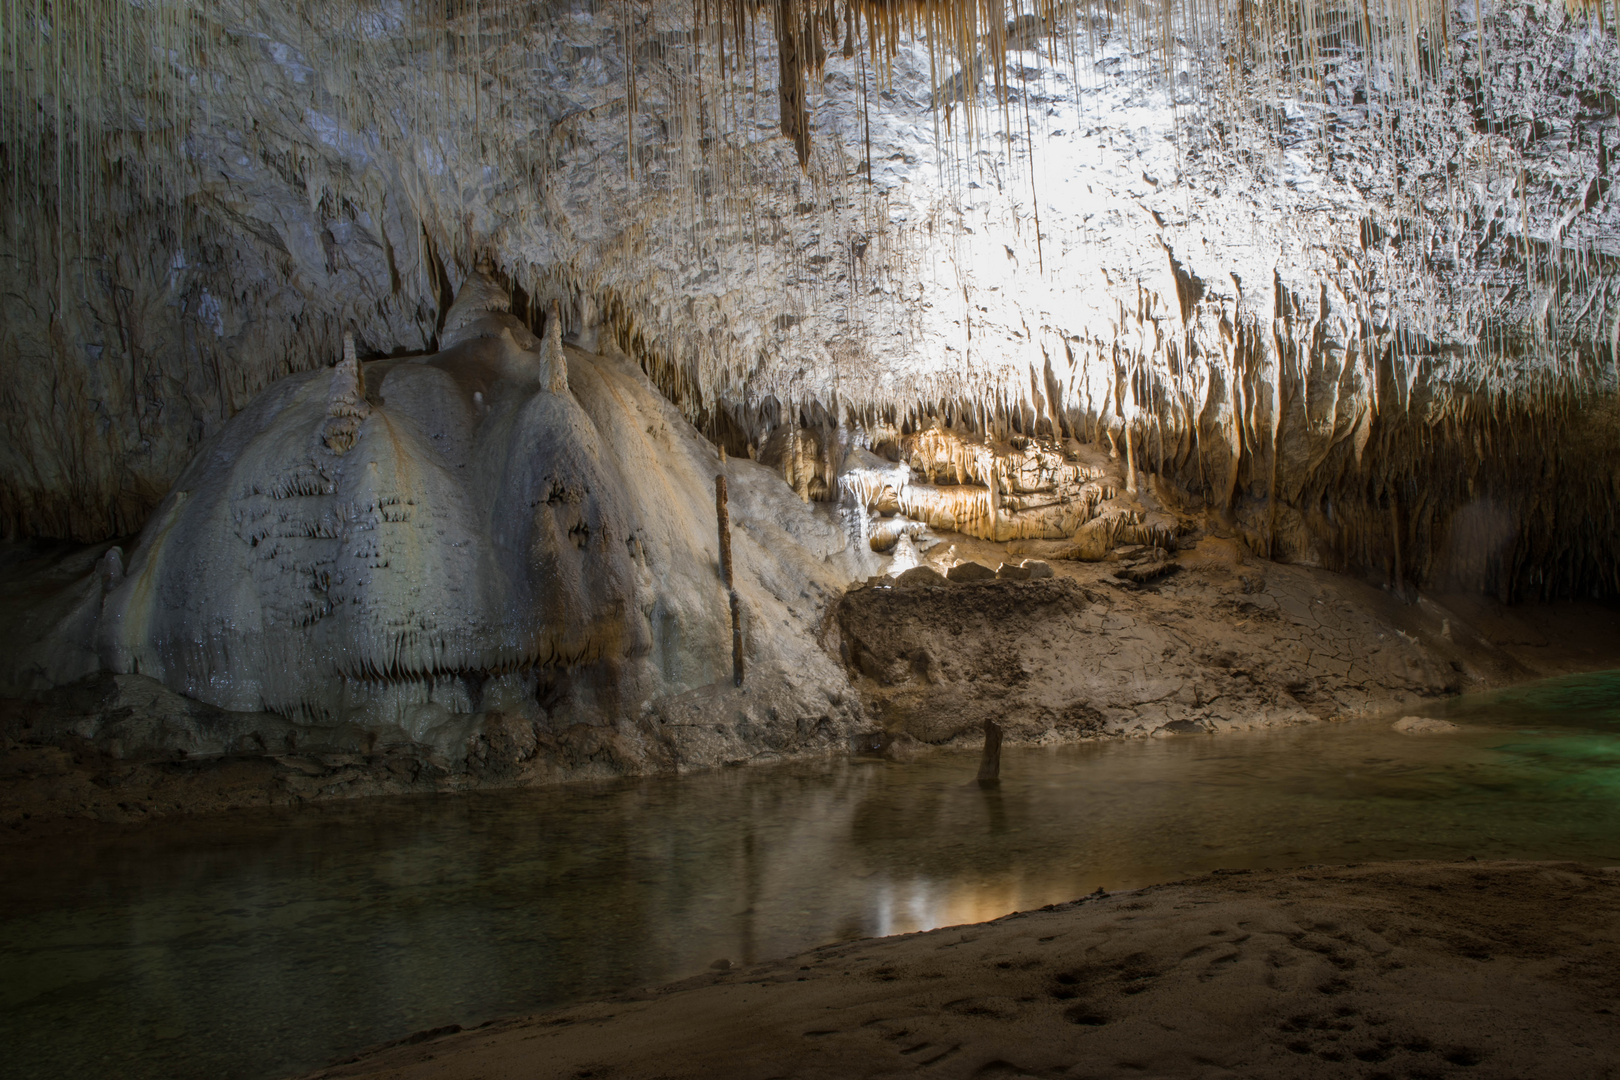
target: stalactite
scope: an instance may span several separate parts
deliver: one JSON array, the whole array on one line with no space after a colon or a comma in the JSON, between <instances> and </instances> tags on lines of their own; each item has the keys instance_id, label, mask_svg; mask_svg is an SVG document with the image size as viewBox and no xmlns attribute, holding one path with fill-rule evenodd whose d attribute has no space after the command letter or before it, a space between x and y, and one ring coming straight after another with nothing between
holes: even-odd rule
<instances>
[{"instance_id":1,"label":"stalactite","mask_svg":"<svg viewBox=\"0 0 1620 1080\"><path fill-rule=\"evenodd\" d=\"M1514 132L1513 72L1501 66L1518 33L1510 19L1479 4L1467 20L1435 0L1380 0L1349 14L1325 5L1130 3L1095 12L1109 29L1052 4L870 2L838 10L803 0L701 3L683 40L637 2L616 13L622 57L599 56L623 90L610 155L671 210L622 241L627 262L674 250L700 263L727 231L783 229L758 191L761 163L720 136L767 116L774 100L813 205L836 202L845 192L815 173L817 154L835 155L817 124L815 79L839 68L822 39L843 40L860 65L867 187L873 184L871 112L907 42L919 42L939 86L962 89L945 116L971 138L940 142L943 176L995 126L976 98L1014 107L1005 48L1063 38L1076 59L1123 40L1132 70L1169 88L1188 73L1194 99L1173 133L1236 165L1250 155L1274 171L1288 150L1286 102L1324 103L1338 64L1361 64L1367 115L1400 161L1456 145L1456 159L1431 163L1446 185L1426 192L1407 177L1346 248L1321 247L1344 265L1321 272L1343 295L1345 385L1310 401L1310 365L1323 357L1329 294L1306 282L1291 301L1279 276L1269 328L1239 284L1206 301L1136 280L1110 281L1118 327L1068 326L1069 385L1058 392L1015 359L996 369L993 329L974 314L973 373L919 377L911 391L855 376L795 375L761 344L711 346L685 329L719 319L700 305L679 310L645 284L567 262L535 267L502 250L502 222L480 234L447 188L477 174L521 179L513 203L542 216L555 195L548 175L566 154L595 146L588 116L557 118L535 147L510 124L528 53L547 38L527 29L543 9L509 0L440 6L293 2L276 18L286 64L311 71L295 104L321 114L324 136L288 150L284 165L324 220L348 226L392 201L365 192L358 154L413 161L430 133L445 182L411 178L398 236L379 229L398 288L347 309L327 296L277 342L274 367L220 374L185 430L207 432L277 374L326 362L344 329L357 329L369 351L426 346L436 332L437 300L488 253L529 293L529 316L563 297L570 320L595 307L603 335L639 361L657 386L718 439L722 415L760 449L779 427L791 433L790 480L803 498L833 497L840 441L817 415L826 403L879 405L913 434L943 415L991 439L1073 434L1124 451L1130 484L1147 464L1220 506L1241 510L1250 491L1267 491L1263 547L1286 555L1285 521L1331 495L1349 505L1368 498L1366 470L1399 473L1403 454L1446 458L1479 434L1488 455L1564 463L1571 419L1590 415L1589 395L1615 395L1620 313L1614 266L1583 216L1612 202L1613 138L1570 150L1584 171L1562 206L1535 202L1544 185ZM108 271L106 326L132 328L140 319L139 282L181 274L169 262L233 240L203 182L222 158L198 153L218 133L207 88L256 70L234 60L230 38L251 14L230 5L5 0L0 6L0 170L13 220L20 265L36 265L61 309ZM140 482L92 482L87 461L107 451L88 430L57 431L31 400L6 414L30 425L19 446L72 445L39 473L97 511L7 491L0 512L8 532L96 536L137 528L195 442ZM105 414L138 429L168 374L130 330L120 385L98 385L75 351L101 342L61 334L50 346L63 400L105 402ZM1473 260L1501 298L1465 306L1466 330L1439 334L1427 309L1442 259ZM768 426L744 413L771 392L800 403L808 417ZM1448 97L1477 102L1468 141L1433 130ZM1444 510L1412 511L1406 563L1415 571L1428 559L1410 529L1438 529ZM1539 498L1567 535L1578 518L1563 487ZM775 79L761 112L742 99L757 67ZM1596 556L1557 570L1566 582L1613 572ZM193 335L185 359L206 370L233 345L200 346ZM1345 534L1366 565L1391 541ZM134 271L96 262L96 245L122 247ZM1579 0L1557 18L1599 19L1603 5ZM876 228L866 260L905 244ZM397 11L404 21L370 37L361 23ZM423 81L389 87L379 73L414 69ZM992 469L963 460L949 466L957 481ZM1286 441L1307 464L1279 476ZM262 298L251 284L226 301L249 309ZM395 49L402 64L374 64L372 50ZM858 350L845 371L882 365ZM772 22L756 51L749 37L759 19ZM1177 332L1156 340L1167 307ZM709 194L692 178L712 164ZM667 69L648 61L685 49ZM1529 414L1565 420L1536 427ZM137 236L152 250L127 254Z\"/></svg>"}]
</instances>

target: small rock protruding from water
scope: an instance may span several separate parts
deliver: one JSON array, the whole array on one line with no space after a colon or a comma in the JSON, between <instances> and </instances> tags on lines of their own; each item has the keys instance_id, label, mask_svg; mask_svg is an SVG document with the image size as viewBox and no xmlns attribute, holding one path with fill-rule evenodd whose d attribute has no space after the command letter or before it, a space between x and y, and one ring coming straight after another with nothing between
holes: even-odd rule
<instances>
[{"instance_id":1,"label":"small rock protruding from water","mask_svg":"<svg viewBox=\"0 0 1620 1080\"><path fill-rule=\"evenodd\" d=\"M1459 725L1441 719L1416 716L1406 716L1395 722L1391 727L1397 732L1414 735L1447 733L1459 730Z\"/></svg>"}]
</instances>

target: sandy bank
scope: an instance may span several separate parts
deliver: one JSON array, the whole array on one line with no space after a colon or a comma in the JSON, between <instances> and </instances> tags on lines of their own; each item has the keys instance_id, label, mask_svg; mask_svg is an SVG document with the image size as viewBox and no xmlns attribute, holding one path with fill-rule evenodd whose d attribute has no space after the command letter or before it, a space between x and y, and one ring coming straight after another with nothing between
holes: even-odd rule
<instances>
[{"instance_id":1,"label":"sandy bank","mask_svg":"<svg viewBox=\"0 0 1620 1080\"><path fill-rule=\"evenodd\" d=\"M1563 863L1417 862L1257 873L1223 873L922 934L829 946L785 960L705 975L669 987L450 1034L418 1036L315 1074L327 1078L748 1077L1439 1077L1608 1077L1620 1074L1620 872Z\"/></svg>"}]
</instances>

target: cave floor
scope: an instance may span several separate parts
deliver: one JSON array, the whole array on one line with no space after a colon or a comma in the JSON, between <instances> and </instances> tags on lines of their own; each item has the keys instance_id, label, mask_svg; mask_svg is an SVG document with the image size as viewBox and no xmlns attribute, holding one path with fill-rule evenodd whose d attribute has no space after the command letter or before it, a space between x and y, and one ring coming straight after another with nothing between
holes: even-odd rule
<instances>
[{"instance_id":1,"label":"cave floor","mask_svg":"<svg viewBox=\"0 0 1620 1080\"><path fill-rule=\"evenodd\" d=\"M1620 1074L1620 933L1620 872L1559 863L1411 862L1277 872L1228 872L915 935L834 945L783 960L703 975L665 988L391 1046L315 1075L324 1079L446 1080L530 1077L999 1077L1610 1077Z\"/></svg>"}]
</instances>

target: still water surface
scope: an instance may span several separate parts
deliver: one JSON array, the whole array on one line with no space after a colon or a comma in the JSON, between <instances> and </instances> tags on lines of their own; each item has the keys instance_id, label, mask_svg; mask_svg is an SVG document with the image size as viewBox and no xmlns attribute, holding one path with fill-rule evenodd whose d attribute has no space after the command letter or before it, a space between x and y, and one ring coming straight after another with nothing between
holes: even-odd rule
<instances>
[{"instance_id":1,"label":"still water surface","mask_svg":"<svg viewBox=\"0 0 1620 1080\"><path fill-rule=\"evenodd\" d=\"M1458 734L1412 737L1371 721L1281 731L1041 749L1007 749L998 790L974 785L975 756L943 752L906 765L841 760L517 793L389 800L201 822L174 821L103 840L0 848L0 1075L35 1078L279 1077L318 1067L363 1047L435 1026L479 1021L692 975L720 957L739 962L785 955L834 940L980 920L1089 893L1166 881L1217 867L1275 867L1399 858L1557 857L1620 865L1620 671L1455 700L1430 712L1464 725Z\"/></svg>"}]
</instances>

